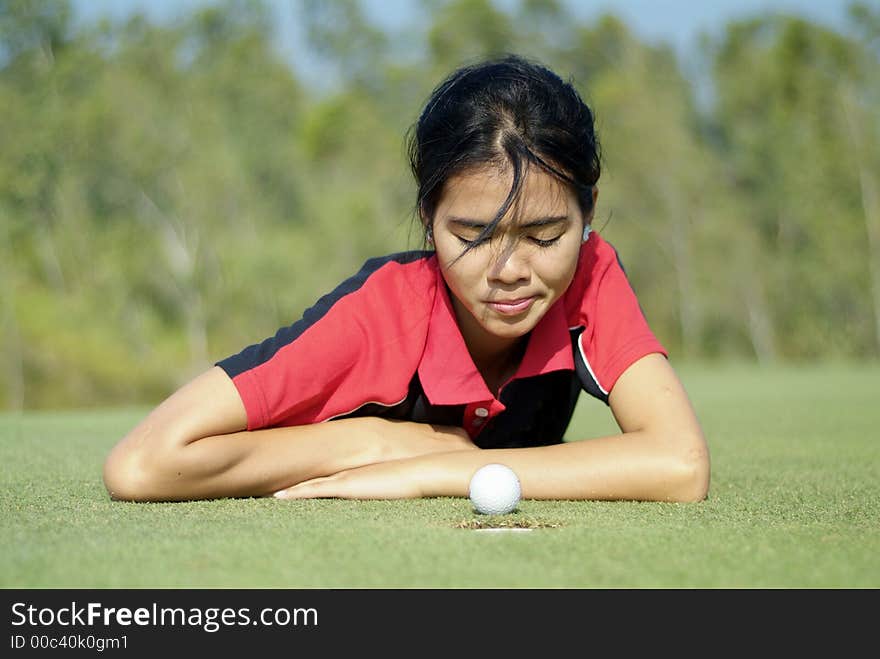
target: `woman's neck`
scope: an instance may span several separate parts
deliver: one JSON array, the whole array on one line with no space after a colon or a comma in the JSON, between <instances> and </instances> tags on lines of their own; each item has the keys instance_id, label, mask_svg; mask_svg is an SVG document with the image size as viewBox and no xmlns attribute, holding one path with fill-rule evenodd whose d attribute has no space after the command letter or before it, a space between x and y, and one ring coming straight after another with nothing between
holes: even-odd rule
<instances>
[{"instance_id":1,"label":"woman's neck","mask_svg":"<svg viewBox=\"0 0 880 659\"><path fill-rule=\"evenodd\" d=\"M516 372L522 360L528 340L527 337L519 337L514 344L502 350L496 351L488 355L484 354L480 356L472 355L475 365L482 376L491 393L497 397L502 385L510 379Z\"/></svg>"},{"instance_id":2,"label":"woman's neck","mask_svg":"<svg viewBox=\"0 0 880 659\"><path fill-rule=\"evenodd\" d=\"M500 388L507 380L515 374L524 355L528 340L528 335L519 337L504 338L488 333L459 302L453 298L453 308L468 351L474 363L493 395L497 395Z\"/></svg>"}]
</instances>

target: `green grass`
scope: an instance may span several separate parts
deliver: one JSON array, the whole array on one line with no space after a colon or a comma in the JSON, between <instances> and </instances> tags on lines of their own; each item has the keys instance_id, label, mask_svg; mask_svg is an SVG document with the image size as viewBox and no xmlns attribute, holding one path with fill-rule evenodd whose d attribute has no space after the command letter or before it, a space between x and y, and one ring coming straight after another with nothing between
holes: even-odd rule
<instances>
[{"instance_id":1,"label":"green grass","mask_svg":"<svg viewBox=\"0 0 880 659\"><path fill-rule=\"evenodd\" d=\"M0 415L0 459L3 476L0 497L0 585L4 588L228 587L281 588L499 588L688 588L877 588L880 584L880 371L877 365L831 367L762 369L744 366L679 367L709 440L713 465L710 498L699 505L624 502L522 501L518 511L500 519L509 526L539 526L527 533L483 533L467 528L478 519L466 498L403 501L279 501L267 499L224 500L168 504L111 503L100 482L101 461L111 446L146 413L146 409ZM568 436L585 437L617 431L607 407L583 397Z\"/></svg>"}]
</instances>

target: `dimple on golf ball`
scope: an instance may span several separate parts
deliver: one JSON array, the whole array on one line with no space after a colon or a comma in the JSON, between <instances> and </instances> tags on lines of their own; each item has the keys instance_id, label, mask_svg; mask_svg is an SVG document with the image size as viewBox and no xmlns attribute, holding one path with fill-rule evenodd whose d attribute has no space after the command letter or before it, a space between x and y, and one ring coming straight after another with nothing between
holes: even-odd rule
<instances>
[{"instance_id":1,"label":"dimple on golf ball","mask_svg":"<svg viewBox=\"0 0 880 659\"><path fill-rule=\"evenodd\" d=\"M514 510L521 498L521 488L519 480L515 473L505 465L493 463L482 467L475 472L471 479L469 487L469 497L477 512L484 514L505 514Z\"/></svg>"}]
</instances>

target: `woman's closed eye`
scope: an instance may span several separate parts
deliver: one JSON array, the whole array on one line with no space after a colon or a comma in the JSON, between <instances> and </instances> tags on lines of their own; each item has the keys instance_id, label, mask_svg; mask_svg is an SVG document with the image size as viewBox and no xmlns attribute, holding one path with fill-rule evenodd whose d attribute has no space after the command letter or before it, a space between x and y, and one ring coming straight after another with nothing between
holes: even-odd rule
<instances>
[{"instance_id":1,"label":"woman's closed eye","mask_svg":"<svg viewBox=\"0 0 880 659\"><path fill-rule=\"evenodd\" d=\"M551 247L559 241L563 234L550 238L544 238L537 236L526 236L526 239L533 244L543 248ZM491 241L494 237L490 237L480 240L476 237L468 237L457 234L453 234L464 246L475 247Z\"/></svg>"},{"instance_id":2,"label":"woman's closed eye","mask_svg":"<svg viewBox=\"0 0 880 659\"><path fill-rule=\"evenodd\" d=\"M479 241L476 237L472 238L465 237L457 234L453 234L464 246L474 247L490 241L491 237Z\"/></svg>"},{"instance_id":3,"label":"woman's closed eye","mask_svg":"<svg viewBox=\"0 0 880 659\"><path fill-rule=\"evenodd\" d=\"M552 238L541 238L533 236L529 236L528 239L530 241L534 244L540 247L545 248L549 247L555 244L559 241L563 234L557 236Z\"/></svg>"}]
</instances>

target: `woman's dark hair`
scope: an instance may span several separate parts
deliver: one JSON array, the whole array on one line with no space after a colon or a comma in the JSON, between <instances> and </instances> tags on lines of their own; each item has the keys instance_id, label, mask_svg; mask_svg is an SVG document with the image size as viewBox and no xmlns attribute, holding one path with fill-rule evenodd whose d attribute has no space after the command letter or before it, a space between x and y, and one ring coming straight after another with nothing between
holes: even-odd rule
<instances>
[{"instance_id":1,"label":"woman's dark hair","mask_svg":"<svg viewBox=\"0 0 880 659\"><path fill-rule=\"evenodd\" d=\"M514 55L461 67L435 88L407 139L410 164L418 185L418 212L428 231L445 184L450 177L485 165L512 166L513 182L505 202L469 249L489 239L501 219L519 196L527 167L534 164L573 188L584 216L593 209L592 190L600 175L600 148L594 129L594 115L573 86L542 65Z\"/></svg>"}]
</instances>

